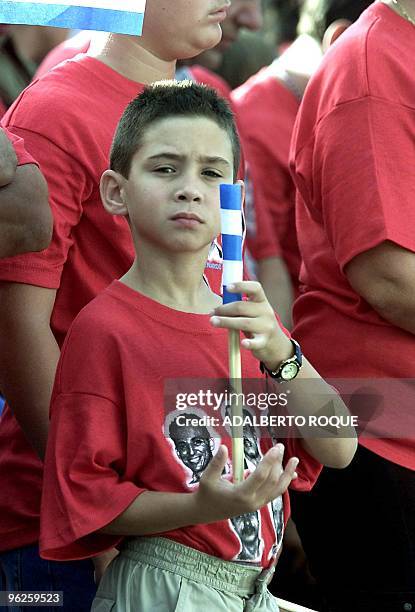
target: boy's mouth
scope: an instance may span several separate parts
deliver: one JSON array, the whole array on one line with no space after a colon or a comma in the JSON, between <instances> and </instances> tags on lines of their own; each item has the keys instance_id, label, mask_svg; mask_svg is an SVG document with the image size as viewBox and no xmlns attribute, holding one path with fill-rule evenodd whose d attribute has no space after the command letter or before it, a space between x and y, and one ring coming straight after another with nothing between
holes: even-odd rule
<instances>
[{"instance_id":1,"label":"boy's mouth","mask_svg":"<svg viewBox=\"0 0 415 612\"><path fill-rule=\"evenodd\" d=\"M180 212L172 216L171 220L176 222L186 227L194 227L205 222L195 213L184 212Z\"/></svg>"}]
</instances>

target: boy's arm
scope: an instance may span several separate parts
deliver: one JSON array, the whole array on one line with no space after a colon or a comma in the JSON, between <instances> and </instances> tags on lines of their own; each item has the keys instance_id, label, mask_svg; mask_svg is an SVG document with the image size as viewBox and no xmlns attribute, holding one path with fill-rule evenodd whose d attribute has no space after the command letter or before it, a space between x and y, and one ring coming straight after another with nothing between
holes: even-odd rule
<instances>
[{"instance_id":1,"label":"boy's arm","mask_svg":"<svg viewBox=\"0 0 415 612\"><path fill-rule=\"evenodd\" d=\"M273 311L260 284L253 281L245 281L226 288L231 292L244 293L249 300L235 302L216 308L211 321L214 326L245 331L246 338L242 342L242 347L251 350L254 356L270 370L275 371L285 359L293 358L293 345L278 324ZM303 365L297 377L290 384L289 412L305 417L316 416L344 416L349 417L350 413L338 394L326 383L307 360L303 357ZM303 447L318 461L327 467L340 468L346 467L353 458L357 445L355 431L352 426L344 426L336 436L328 436L328 431L321 428L322 438L317 438L319 427L313 428L313 436L302 440ZM308 381L306 395L304 387L305 383L295 384L301 380Z\"/></svg>"},{"instance_id":2,"label":"boy's arm","mask_svg":"<svg viewBox=\"0 0 415 612\"><path fill-rule=\"evenodd\" d=\"M223 478L222 473L228 458L227 446L221 446L208 465L201 478L198 489L191 493L171 493L147 491L140 494L123 513L99 531L106 534L130 536L141 536L160 533L192 525L212 523L257 510L285 492L292 479L296 479L297 458L291 458L283 471L282 462L284 449L282 445L277 445L265 455L253 473L241 483L234 484Z\"/></svg>"},{"instance_id":3,"label":"boy's arm","mask_svg":"<svg viewBox=\"0 0 415 612\"><path fill-rule=\"evenodd\" d=\"M8 185L0 187L0 258L12 256L22 253L42 250L47 247L51 239L52 227L52 216L48 201L48 192L46 182L37 166L30 164L16 167L13 179Z\"/></svg>"},{"instance_id":4,"label":"boy's arm","mask_svg":"<svg viewBox=\"0 0 415 612\"><path fill-rule=\"evenodd\" d=\"M50 398L59 354L59 348L50 328L50 318L55 299L55 290L24 284L2 282L0 286L0 387L26 437L41 458L44 455L48 430Z\"/></svg>"}]
</instances>

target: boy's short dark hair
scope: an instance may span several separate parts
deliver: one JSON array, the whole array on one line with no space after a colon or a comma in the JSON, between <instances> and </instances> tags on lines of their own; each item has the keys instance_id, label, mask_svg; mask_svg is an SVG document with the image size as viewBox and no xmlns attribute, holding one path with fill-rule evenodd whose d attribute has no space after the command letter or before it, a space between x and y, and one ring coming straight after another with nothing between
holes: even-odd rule
<instances>
[{"instance_id":1,"label":"boy's short dark hair","mask_svg":"<svg viewBox=\"0 0 415 612\"><path fill-rule=\"evenodd\" d=\"M373 2L373 0L305 0L301 11L298 29L298 34L308 34L322 41L325 32L328 26L335 21L341 19L346 19L352 22L356 21L362 12L368 8Z\"/></svg>"},{"instance_id":2,"label":"boy's short dark hair","mask_svg":"<svg viewBox=\"0 0 415 612\"><path fill-rule=\"evenodd\" d=\"M228 134L232 147L234 159L234 177L237 176L240 160L240 145L233 114L227 102L212 89L206 86L190 81L160 81L148 86L127 106L119 123L113 141L110 154L110 168L128 178L133 157L141 145L145 132L151 125L160 120L172 117L204 117L212 120Z\"/></svg>"}]
</instances>

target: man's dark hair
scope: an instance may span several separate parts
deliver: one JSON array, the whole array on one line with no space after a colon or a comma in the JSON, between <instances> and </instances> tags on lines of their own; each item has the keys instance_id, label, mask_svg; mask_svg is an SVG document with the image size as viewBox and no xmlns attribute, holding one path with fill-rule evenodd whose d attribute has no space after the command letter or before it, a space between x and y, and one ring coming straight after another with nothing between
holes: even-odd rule
<instances>
[{"instance_id":1,"label":"man's dark hair","mask_svg":"<svg viewBox=\"0 0 415 612\"><path fill-rule=\"evenodd\" d=\"M352 22L356 21L362 12L368 8L373 2L373 0L305 0L301 12L298 30L298 34L308 34L322 41L325 32L328 26L335 21L339 19L346 19Z\"/></svg>"},{"instance_id":2,"label":"man's dark hair","mask_svg":"<svg viewBox=\"0 0 415 612\"><path fill-rule=\"evenodd\" d=\"M237 176L240 159L240 144L235 125L233 114L227 102L212 89L206 86L189 81L159 81L149 86L127 106L119 123L114 138L110 154L110 168L128 178L133 157L141 145L145 132L151 125L160 120L172 117L201 117L211 119L228 134L232 147L234 159L234 177Z\"/></svg>"}]
</instances>

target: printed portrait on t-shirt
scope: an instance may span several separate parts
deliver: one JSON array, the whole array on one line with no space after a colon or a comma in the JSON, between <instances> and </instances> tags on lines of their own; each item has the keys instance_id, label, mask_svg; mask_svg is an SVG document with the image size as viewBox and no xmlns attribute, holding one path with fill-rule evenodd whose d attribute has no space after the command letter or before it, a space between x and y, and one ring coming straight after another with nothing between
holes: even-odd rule
<instances>
[{"instance_id":1,"label":"printed portrait on t-shirt","mask_svg":"<svg viewBox=\"0 0 415 612\"><path fill-rule=\"evenodd\" d=\"M272 549L272 554L274 557L279 550L282 544L284 528L284 517L283 500L283 496L281 495L273 500L268 506L273 523L275 531L276 537L276 543Z\"/></svg>"},{"instance_id":2,"label":"printed portrait on t-shirt","mask_svg":"<svg viewBox=\"0 0 415 612\"><path fill-rule=\"evenodd\" d=\"M248 513L229 519L231 525L241 544L241 549L237 556L233 558L236 561L250 561L252 562L261 560L263 545L262 539L260 537L261 516L259 511L257 511Z\"/></svg>"},{"instance_id":3,"label":"printed portrait on t-shirt","mask_svg":"<svg viewBox=\"0 0 415 612\"><path fill-rule=\"evenodd\" d=\"M251 472L254 471L263 456L260 447L260 437L254 423L254 415L246 406L243 410L243 430L244 452L244 469L249 469ZM224 408L224 416L231 417L231 407L227 404ZM226 427L228 433L231 437L231 428Z\"/></svg>"},{"instance_id":4,"label":"printed portrait on t-shirt","mask_svg":"<svg viewBox=\"0 0 415 612\"><path fill-rule=\"evenodd\" d=\"M201 414L181 412L172 419L168 427L168 434L174 445L175 452L177 457L180 461L190 472L191 476L187 483L189 485L194 485L198 483L205 469L212 458L215 451L215 441L213 435L203 423Z\"/></svg>"}]
</instances>

